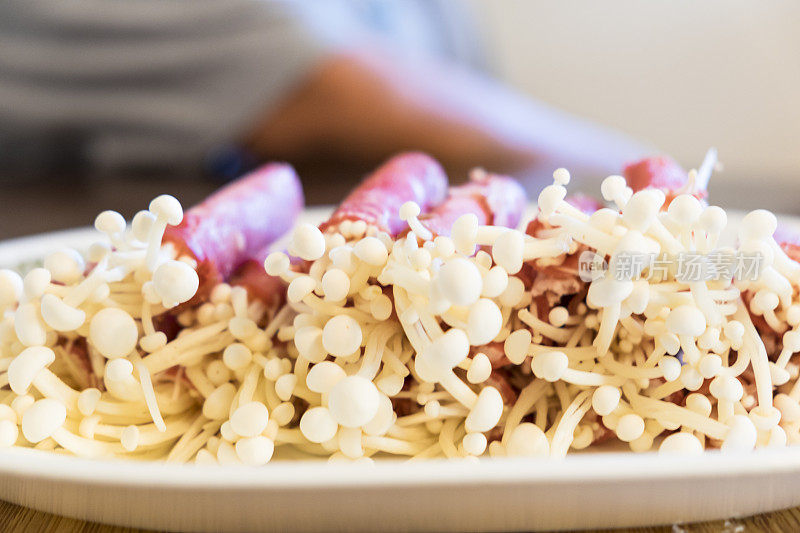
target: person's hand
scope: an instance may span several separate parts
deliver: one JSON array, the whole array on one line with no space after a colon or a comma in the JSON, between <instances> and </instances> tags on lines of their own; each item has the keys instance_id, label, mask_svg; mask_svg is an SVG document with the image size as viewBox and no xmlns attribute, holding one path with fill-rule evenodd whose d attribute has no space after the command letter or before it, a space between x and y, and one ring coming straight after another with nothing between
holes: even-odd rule
<instances>
[{"instance_id":1,"label":"person's hand","mask_svg":"<svg viewBox=\"0 0 800 533\"><path fill-rule=\"evenodd\" d=\"M598 177L619 172L625 162L651 152L650 148L618 133L589 123L543 105L481 75L446 65L411 63L379 49L368 53L340 53L325 60L279 108L261 119L246 136L247 146L264 158L280 157L295 160L321 157L357 161L376 161L401 150L414 149L429 152L453 172L455 180L465 178L467 169L480 166L496 171L515 173L528 183L539 183L557 167L564 166L583 176Z\"/></svg>"}]
</instances>

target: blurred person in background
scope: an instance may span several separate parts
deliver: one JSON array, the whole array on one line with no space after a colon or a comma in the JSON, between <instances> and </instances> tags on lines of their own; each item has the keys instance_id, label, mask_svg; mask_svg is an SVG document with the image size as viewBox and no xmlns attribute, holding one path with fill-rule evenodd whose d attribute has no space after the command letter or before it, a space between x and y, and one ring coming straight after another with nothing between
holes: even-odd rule
<instances>
[{"instance_id":1,"label":"blurred person in background","mask_svg":"<svg viewBox=\"0 0 800 533\"><path fill-rule=\"evenodd\" d=\"M261 160L281 159L296 163L319 159L340 164L372 164L400 150L425 150L442 161L458 180L468 168L476 165L521 176L533 188L557 166L566 166L582 175L599 176L618 172L623 162L649 151L636 141L534 102L492 79L475 21L464 5L456 1L406 0L399 2L360 0L344 1L168 0L20 0L0 3L0 168L17 168L16 176L26 175L26 169L59 173L71 168L105 171L161 168L192 177L205 170L232 177ZM520 50L520 54L537 54L538 50Z\"/></svg>"}]
</instances>

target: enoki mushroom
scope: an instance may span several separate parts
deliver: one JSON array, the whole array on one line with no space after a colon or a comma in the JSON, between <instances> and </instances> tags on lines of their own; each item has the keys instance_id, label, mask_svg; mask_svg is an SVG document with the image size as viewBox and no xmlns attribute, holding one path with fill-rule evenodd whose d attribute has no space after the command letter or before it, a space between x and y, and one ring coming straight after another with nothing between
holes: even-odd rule
<instances>
[{"instance_id":1,"label":"enoki mushroom","mask_svg":"<svg viewBox=\"0 0 800 533\"><path fill-rule=\"evenodd\" d=\"M611 207L586 215L565 200L569 173L560 168L539 197L539 220L549 226L539 237L505 227L480 225L470 214L456 220L449 236L436 236L423 225L418 204L407 203L399 211L409 230L397 239L361 221L345 220L324 231L305 223L295 229L287 252L273 252L264 262L267 273L288 283L286 304L274 315L240 287L219 283L205 302L187 306L199 287L196 261L161 243L166 226L180 223L183 209L173 197L159 196L128 225L118 213L99 214L94 226L106 236L83 256L72 250L57 250L23 277L10 270L0 271L0 446L23 446L88 457L124 457L185 462L263 465L282 449L287 455L367 462L384 455L415 459L493 456L560 456L615 437L637 451L697 453L709 448L742 450L800 442L800 383L795 355L800 349L800 266L784 254L774 239L776 217L760 209L745 216L736 248L716 248L727 215L685 190L665 206L665 193L651 188L634 193L620 175L607 178L600 189ZM762 269L750 278L684 279L672 268L657 274L644 265L628 280L611 275L627 255L759 253ZM531 293L530 273L553 267L569 273L566 258L580 250L595 251L610 267L605 276L581 283L584 289L551 305ZM697 184L707 181L714 160L690 175ZM764 344L765 327L782 339L777 348ZM177 336L160 326L164 316L177 323Z\"/></svg>"}]
</instances>

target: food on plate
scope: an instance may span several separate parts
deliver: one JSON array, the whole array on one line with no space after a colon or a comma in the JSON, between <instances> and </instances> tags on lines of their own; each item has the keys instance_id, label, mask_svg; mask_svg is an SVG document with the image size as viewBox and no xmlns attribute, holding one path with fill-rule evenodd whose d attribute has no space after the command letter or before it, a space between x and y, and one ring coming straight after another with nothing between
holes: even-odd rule
<instances>
[{"instance_id":1,"label":"food on plate","mask_svg":"<svg viewBox=\"0 0 800 533\"><path fill-rule=\"evenodd\" d=\"M160 245L171 244L179 255L186 255L197 263L196 269L201 278L200 288L193 298L198 300L206 296L213 287L229 279L236 269L249 260L263 260L264 250L290 229L303 206L303 194L300 182L292 167L286 164L273 163L264 166L231 184L185 213L181 221L177 214L179 210L175 206L175 219L181 222L175 226L170 222L165 229L162 242L156 240L149 242L148 260L154 262ZM146 217L146 211L137 216Z\"/></svg>"},{"instance_id":2,"label":"food on plate","mask_svg":"<svg viewBox=\"0 0 800 533\"><path fill-rule=\"evenodd\" d=\"M733 246L718 242L728 220L724 209L706 204L706 186L717 159L712 149L698 170L685 171L669 158L651 158L631 164L601 183L602 200L567 193L570 172L559 168L538 197L538 212L520 228L528 200L515 180L476 168L464 185L449 186L440 164L422 153L396 155L364 180L322 225L294 224L302 208L302 191L294 171L285 164L270 164L231 184L185 214L173 196L158 197L128 225L117 212L101 212L94 224L105 237L82 255L70 249L55 250L26 275L0 270L0 445L28 447L90 457L124 457L210 464L264 465L274 456L369 462L375 457L456 458L536 456L555 457L615 439L638 451L697 454L705 449L742 450L800 442L800 384L795 354L800 351L800 239L781 227L773 214L760 209L745 215ZM285 249L277 240L292 228Z\"/></svg>"},{"instance_id":3,"label":"food on plate","mask_svg":"<svg viewBox=\"0 0 800 533\"><path fill-rule=\"evenodd\" d=\"M324 230L334 226L343 228L346 232L354 223L357 231L363 225L395 235L406 227L400 216L400 208L406 202L414 202L422 209L427 209L440 203L444 198L447 191L448 180L442 168L437 161L422 153L406 153L392 158L375 171L350 193L320 229Z\"/></svg>"}]
</instances>

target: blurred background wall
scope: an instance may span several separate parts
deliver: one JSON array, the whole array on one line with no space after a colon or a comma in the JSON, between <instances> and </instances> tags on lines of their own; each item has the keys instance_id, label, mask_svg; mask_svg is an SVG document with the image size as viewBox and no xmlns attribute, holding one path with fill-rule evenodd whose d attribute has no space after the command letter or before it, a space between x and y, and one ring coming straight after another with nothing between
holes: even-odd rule
<instances>
[{"instance_id":1,"label":"blurred background wall","mask_svg":"<svg viewBox=\"0 0 800 533\"><path fill-rule=\"evenodd\" d=\"M649 142L658 151L675 156L686 168L697 167L708 147L716 146L725 171L714 175L711 184L711 202L728 207L749 208L766 207L779 212L800 214L800 2L794 0L450 0L452 9L442 11L455 19L437 22L457 24L465 3L474 13L483 39L471 40L472 32L463 32L463 49L486 47L490 68L502 81L544 102ZM186 205L199 201L220 184L193 176L169 181L112 175L89 181L60 173L46 186L25 178L0 183L0 238L87 224L100 209L113 208L129 215L155 195L165 191L179 194ZM315 182L308 198L314 203L332 203L341 198L342 188L327 175ZM425 48L425 40L414 32L413 19L397 19L409 47ZM327 30L345 35L328 17L316 16ZM409 4L387 2L381 7L400 12ZM304 4L294 4L317 11L334 3ZM341 0L341 4L369 4L368 0ZM313 169L298 168L305 179ZM597 193L596 182L586 192ZM24 139L13 149L25 148Z\"/></svg>"},{"instance_id":2,"label":"blurred background wall","mask_svg":"<svg viewBox=\"0 0 800 533\"><path fill-rule=\"evenodd\" d=\"M676 158L687 167L698 166L707 147L715 145L726 170L712 179L712 201L726 205L745 207L766 206L785 212L800 212L800 140L800 2L789 0L608 0L526 1L504 0L488 2L471 1L478 12L500 75L517 87L549 103L645 139Z\"/></svg>"}]
</instances>

